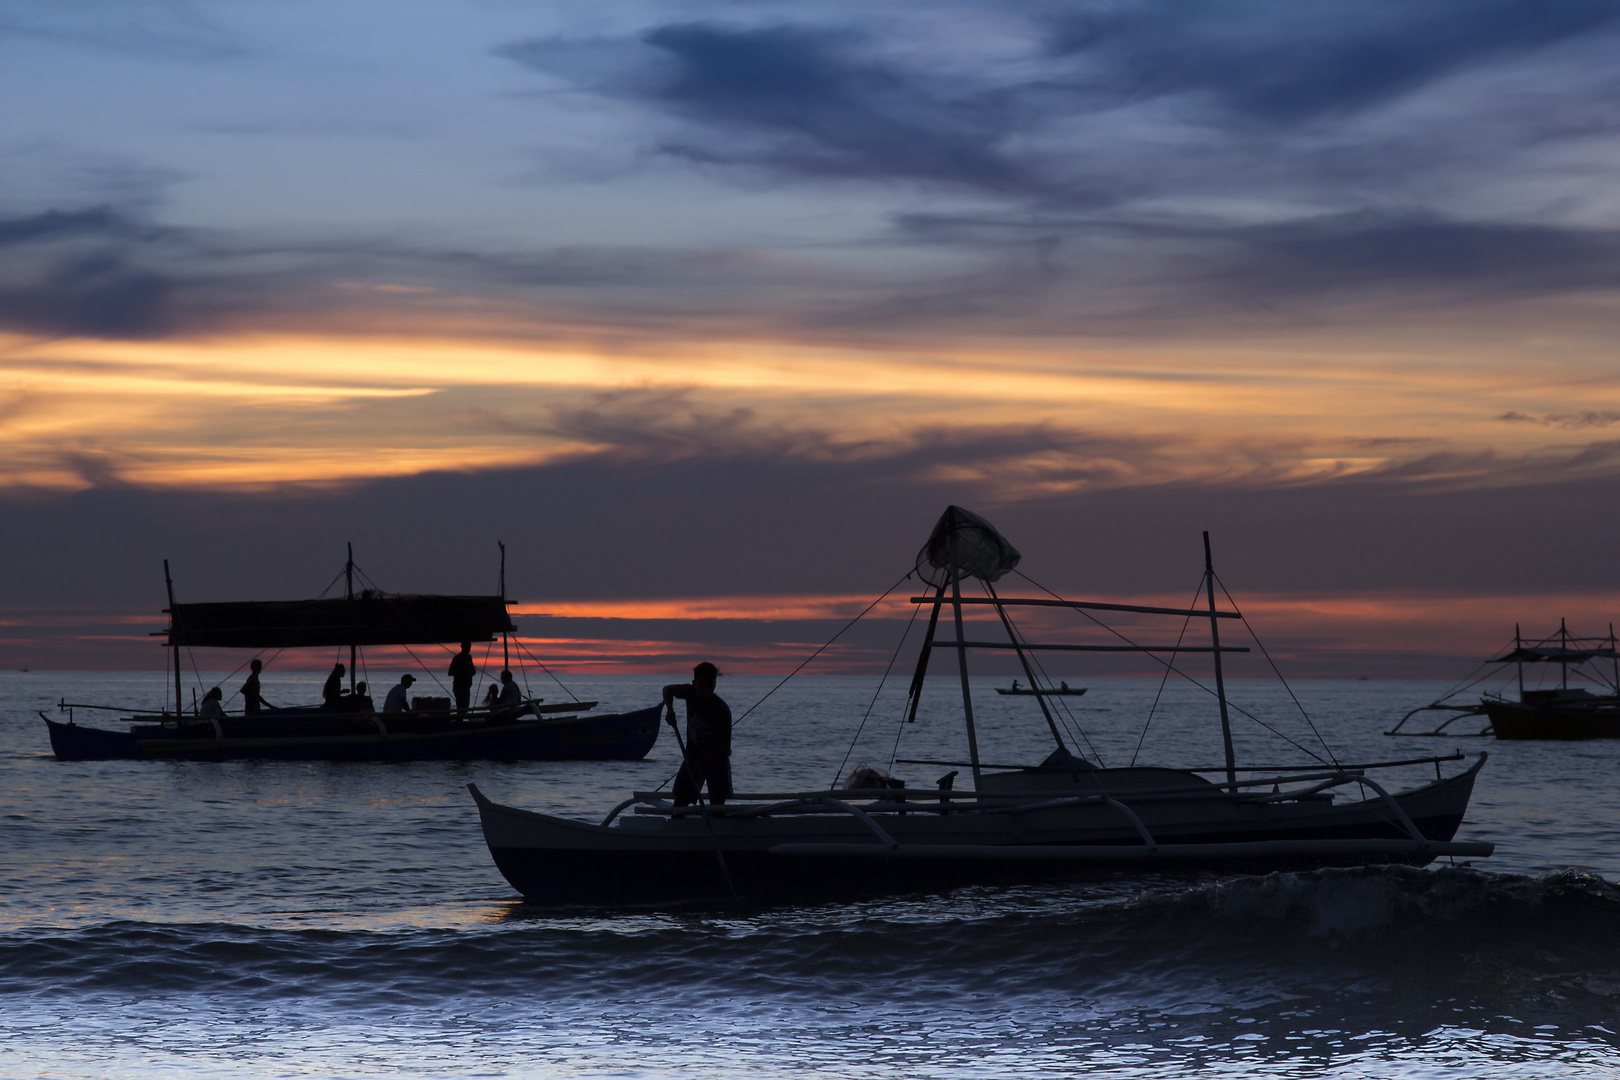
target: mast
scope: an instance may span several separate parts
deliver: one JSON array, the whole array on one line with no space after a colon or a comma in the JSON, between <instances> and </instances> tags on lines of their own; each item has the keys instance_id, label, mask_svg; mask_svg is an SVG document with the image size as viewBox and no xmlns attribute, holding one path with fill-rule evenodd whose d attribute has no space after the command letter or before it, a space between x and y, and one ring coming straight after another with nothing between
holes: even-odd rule
<instances>
[{"instance_id":1,"label":"mast","mask_svg":"<svg viewBox=\"0 0 1620 1080\"><path fill-rule=\"evenodd\" d=\"M955 540L953 536L951 559L951 582L960 677L971 766L975 791L980 787L981 769L969 687L968 672L960 590L960 574L955 557Z\"/></svg>"},{"instance_id":2,"label":"mast","mask_svg":"<svg viewBox=\"0 0 1620 1080\"><path fill-rule=\"evenodd\" d=\"M1514 652L1516 659L1517 678L1520 701L1523 702L1524 698L1523 661L1520 651L1522 647L1521 629L1520 624L1515 622L1515 645Z\"/></svg>"},{"instance_id":3,"label":"mast","mask_svg":"<svg viewBox=\"0 0 1620 1080\"><path fill-rule=\"evenodd\" d=\"M1213 589L1214 579L1210 541L1208 531L1203 531L1203 540L1206 559L1206 581L1213 651L1214 670L1223 736L1227 777L1229 784L1235 784L1235 759L1226 697L1224 693L1224 684L1215 597Z\"/></svg>"},{"instance_id":4,"label":"mast","mask_svg":"<svg viewBox=\"0 0 1620 1080\"><path fill-rule=\"evenodd\" d=\"M505 566L506 556L506 549L503 541L497 541L500 551L500 567L499 590L503 605L503 611L505 610L506 598ZM503 669L510 669L509 652L509 633L503 630L502 634L503 640Z\"/></svg>"},{"instance_id":5,"label":"mast","mask_svg":"<svg viewBox=\"0 0 1620 1080\"><path fill-rule=\"evenodd\" d=\"M1567 624L1565 619L1561 617L1559 635L1561 648L1566 654L1560 657L1561 675L1561 687L1567 691L1568 659L1567 653L1568 647Z\"/></svg>"},{"instance_id":6,"label":"mast","mask_svg":"<svg viewBox=\"0 0 1620 1080\"><path fill-rule=\"evenodd\" d=\"M1620 654L1616 654L1616 641L1613 621L1609 625L1609 643L1614 671L1614 683L1617 693L1620 693Z\"/></svg>"},{"instance_id":7,"label":"mast","mask_svg":"<svg viewBox=\"0 0 1620 1080\"><path fill-rule=\"evenodd\" d=\"M176 642L173 646L175 702L176 725L179 725L182 707L181 666L179 646ZM172 638L178 638L178 616L175 603L169 562L166 558L163 562L167 593L170 607L172 634Z\"/></svg>"},{"instance_id":8,"label":"mast","mask_svg":"<svg viewBox=\"0 0 1620 1080\"><path fill-rule=\"evenodd\" d=\"M347 543L347 558L345 570L346 580L346 598L351 603L350 614L350 623L354 624L352 604L354 598L353 583L354 563L352 553L352 541ZM354 694L356 687L356 670L357 646L351 639L349 670L350 694Z\"/></svg>"}]
</instances>

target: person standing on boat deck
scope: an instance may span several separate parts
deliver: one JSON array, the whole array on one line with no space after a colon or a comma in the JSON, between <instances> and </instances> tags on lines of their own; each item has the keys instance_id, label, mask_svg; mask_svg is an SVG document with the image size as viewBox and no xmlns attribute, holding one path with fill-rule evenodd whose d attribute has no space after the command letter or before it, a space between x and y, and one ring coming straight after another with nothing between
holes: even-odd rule
<instances>
[{"instance_id":1,"label":"person standing on boat deck","mask_svg":"<svg viewBox=\"0 0 1620 1080\"><path fill-rule=\"evenodd\" d=\"M447 672L451 679L458 717L464 718L469 708L471 687L476 676L476 666L470 654L471 641L463 641L459 652L452 658Z\"/></svg>"},{"instance_id":2,"label":"person standing on boat deck","mask_svg":"<svg viewBox=\"0 0 1620 1080\"><path fill-rule=\"evenodd\" d=\"M728 704L714 692L720 672L711 662L701 662L693 668L693 683L668 685L663 688L663 704L667 720L673 728L677 724L672 702L677 698L686 701L687 724L684 760L674 782L673 794L676 807L696 802L706 782L711 803L722 805L733 792L730 762L732 717Z\"/></svg>"},{"instance_id":3,"label":"person standing on boat deck","mask_svg":"<svg viewBox=\"0 0 1620 1080\"><path fill-rule=\"evenodd\" d=\"M216 686L208 691L201 702L198 715L201 720L222 720L226 718L222 703L223 693L222 688Z\"/></svg>"},{"instance_id":4,"label":"person standing on boat deck","mask_svg":"<svg viewBox=\"0 0 1620 1080\"><path fill-rule=\"evenodd\" d=\"M251 660L251 672L240 691L243 702L243 716L257 716L263 708L274 708L261 697L260 675L263 665L258 658Z\"/></svg>"},{"instance_id":5,"label":"person standing on boat deck","mask_svg":"<svg viewBox=\"0 0 1620 1080\"><path fill-rule=\"evenodd\" d=\"M409 689L414 681L414 676L407 673L401 677L400 682L391 688L386 696L383 711L386 714L409 712L408 694Z\"/></svg>"},{"instance_id":6,"label":"person standing on boat deck","mask_svg":"<svg viewBox=\"0 0 1620 1080\"><path fill-rule=\"evenodd\" d=\"M341 711L343 707L343 679L346 673L346 668L343 663L339 662L334 665L333 670L324 683L322 693L324 705L329 711Z\"/></svg>"}]
</instances>

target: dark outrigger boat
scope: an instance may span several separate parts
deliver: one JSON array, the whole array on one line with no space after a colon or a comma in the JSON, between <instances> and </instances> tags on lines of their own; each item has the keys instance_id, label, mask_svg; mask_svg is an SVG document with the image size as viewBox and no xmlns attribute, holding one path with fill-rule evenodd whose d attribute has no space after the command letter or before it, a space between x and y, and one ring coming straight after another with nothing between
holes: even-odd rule
<instances>
[{"instance_id":1,"label":"dark outrigger boat","mask_svg":"<svg viewBox=\"0 0 1620 1080\"><path fill-rule=\"evenodd\" d=\"M1012 686L1007 688L995 687L997 695L1008 696L1053 697L1076 697L1085 695L1088 690L1084 687L1070 688L1066 682L1062 682L1056 687L1049 685L1043 686L1021 687L1018 680L1014 680Z\"/></svg>"},{"instance_id":2,"label":"dark outrigger boat","mask_svg":"<svg viewBox=\"0 0 1620 1080\"><path fill-rule=\"evenodd\" d=\"M953 771L930 790L906 789L857 769L843 788L738 794L728 804L675 807L666 791L635 792L594 825L496 804L470 785L495 864L527 901L550 904L628 905L731 898L799 900L832 894L879 893L1047 878L1099 870L1269 870L1376 864L1424 865L1441 856L1487 857L1492 843L1454 841L1485 754L1458 774L1442 779L1440 765L1462 754L1355 766L1324 758L1300 768L1240 772L1234 757L1220 656L1249 650L1221 645L1219 624L1241 613L1216 608L1214 576L1205 534L1206 611L998 595L993 583L1016 566L1021 556L987 521L954 506L938 522L916 565L933 593L911 598L931 614L905 709L914 720L931 655L942 648L957 654L969 762L909 762L970 768L972 790L955 790ZM1013 650L1033 684L1041 650L1157 653L1209 653L1226 752L1224 768L1095 767L1067 746L1053 705L1036 698L1057 747L1045 761L1030 767L989 766L980 761L967 673L968 649ZM1031 644L1015 628L1010 612L1032 606L1209 619L1210 645ZM1434 764L1436 781L1395 795L1368 774L1375 768ZM977 626L1005 630L1007 641L969 639L964 616L995 613ZM942 612L954 624L953 636L935 637ZM982 583L984 596L961 595L969 578Z\"/></svg>"},{"instance_id":3,"label":"dark outrigger boat","mask_svg":"<svg viewBox=\"0 0 1620 1080\"><path fill-rule=\"evenodd\" d=\"M150 759L395 760L495 760L640 759L650 751L658 736L659 707L618 714L592 714L596 701L549 703L525 696L516 706L473 708L459 715L448 697L416 697L408 712L376 713L368 699L354 693L358 651L367 646L420 646L504 640L503 656L509 659L509 635L515 631L504 594L485 596L389 594L373 588L355 592L352 550L345 568L345 596L286 602L175 603L169 582L171 625L162 633L173 652L175 708L143 712L107 706L60 702L66 722L44 716L54 753L61 760ZM180 650L197 647L262 650L327 647L349 648L350 694L335 705L262 709L258 714L205 718L183 706ZM88 709L126 713L127 731L106 730L77 723L75 712Z\"/></svg>"},{"instance_id":4,"label":"dark outrigger boat","mask_svg":"<svg viewBox=\"0 0 1620 1080\"><path fill-rule=\"evenodd\" d=\"M1571 635L1562 619L1557 633L1544 639L1524 639L1517 624L1512 648L1502 655L1486 661L1469 677L1435 701L1408 712L1386 735L1415 737L1469 734L1507 740L1581 740L1599 738L1620 738L1620 655L1612 623L1607 636L1579 637ZM1490 680L1506 678L1510 664L1516 677L1517 700L1509 699L1506 689L1483 693L1477 702L1458 701L1460 696ZM1525 669L1527 664L1544 668L1558 665L1557 686L1525 687ZM1428 732L1403 730L1412 717L1428 712L1452 714ZM1479 715L1488 718L1488 726L1477 732L1448 731L1449 726ZM1608 661L1608 671L1596 661ZM1573 675L1578 685L1569 685Z\"/></svg>"}]
</instances>

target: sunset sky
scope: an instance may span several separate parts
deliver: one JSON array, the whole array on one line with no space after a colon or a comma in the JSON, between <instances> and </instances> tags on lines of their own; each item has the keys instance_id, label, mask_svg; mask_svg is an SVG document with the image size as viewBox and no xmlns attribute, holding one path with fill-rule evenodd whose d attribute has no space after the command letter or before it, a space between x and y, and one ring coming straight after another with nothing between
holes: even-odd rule
<instances>
[{"instance_id":1,"label":"sunset sky","mask_svg":"<svg viewBox=\"0 0 1620 1080\"><path fill-rule=\"evenodd\" d=\"M565 669L676 671L705 656L737 668L784 671L901 576L947 502L983 512L1023 551L1030 576L1073 597L1186 603L1201 574L1200 529L1212 530L1221 578L1297 674L1458 677L1514 630L1603 632L1620 609L1620 5L1592 0L971 3L38 2L11 0L0 12L0 667L156 667L166 557L182 600L296 598L326 587L351 541L371 580L392 591L493 591L502 539L525 638ZM908 612L902 603L832 669L881 666Z\"/></svg>"}]
</instances>

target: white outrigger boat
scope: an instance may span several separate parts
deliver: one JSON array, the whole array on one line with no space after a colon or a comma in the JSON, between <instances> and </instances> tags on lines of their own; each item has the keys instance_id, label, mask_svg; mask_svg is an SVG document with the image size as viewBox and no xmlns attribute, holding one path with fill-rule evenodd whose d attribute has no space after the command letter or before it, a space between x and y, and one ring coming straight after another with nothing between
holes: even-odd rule
<instances>
[{"instance_id":1,"label":"white outrigger boat","mask_svg":"<svg viewBox=\"0 0 1620 1080\"><path fill-rule=\"evenodd\" d=\"M1462 755L1348 766L1328 759L1299 768L1240 774L1234 755L1220 656L1248 650L1220 645L1219 623L1241 613L1217 609L1207 533L1205 537L1206 611L998 595L993 584L1016 565L1021 556L987 521L958 507L949 507L919 555L916 568L934 591L911 602L930 607L930 619L905 708L915 718L930 658L940 648L957 653L973 789L955 791L952 772L933 791L887 786L740 794L724 805L674 806L668 791L634 792L596 825L496 804L471 784L490 851L502 874L528 901L551 904L626 905L731 898L798 900L832 894L897 892L977 883L1022 881L1101 870L1224 870L1250 872L1375 864L1426 865L1438 857L1488 857L1493 844L1454 840L1486 754L1452 777L1441 777L1441 765ZM1036 697L1057 747L1044 762L1025 768L981 763L967 674L969 649L1014 650L1032 684L1037 686L1034 653L1044 650L1210 654L1227 759L1222 769L1192 770L1152 767L1098 768L1070 750L1048 702ZM1022 638L1007 613L1017 607L1069 608L1209 619L1209 646L1034 644ZM1371 769L1433 763L1437 779L1397 795L1369 775ZM968 640L964 627L964 609L994 609L1007 641ZM954 620L954 638L935 637L942 611ZM985 596L962 595L967 579L981 582Z\"/></svg>"}]
</instances>

